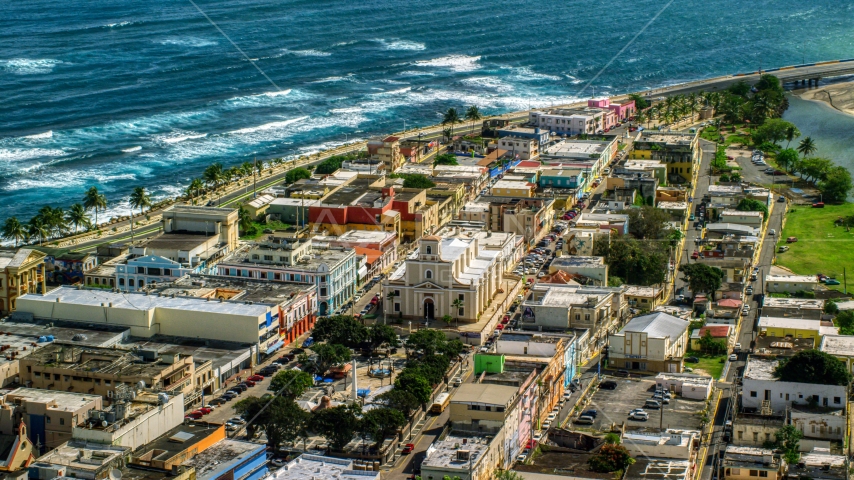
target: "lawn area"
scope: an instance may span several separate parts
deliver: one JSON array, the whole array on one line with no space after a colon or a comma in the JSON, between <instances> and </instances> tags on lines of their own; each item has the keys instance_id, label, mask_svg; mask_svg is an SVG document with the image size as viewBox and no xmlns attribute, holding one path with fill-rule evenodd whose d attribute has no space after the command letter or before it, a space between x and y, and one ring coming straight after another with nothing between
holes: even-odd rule
<instances>
[{"instance_id":1,"label":"lawn area","mask_svg":"<svg viewBox=\"0 0 854 480\"><path fill-rule=\"evenodd\" d=\"M798 206L793 206L788 213L785 227L778 239L777 246L786 245L790 247L788 252L777 254L777 264L784 266L799 274L809 275L819 273L842 280L843 267L854 265L854 232L846 231L846 227L838 227L833 224L837 218L854 215L854 204L846 203L841 205L826 205L823 209ZM792 236L798 238L797 243L785 244L786 238Z\"/></svg>"},{"instance_id":2,"label":"lawn area","mask_svg":"<svg viewBox=\"0 0 854 480\"><path fill-rule=\"evenodd\" d=\"M685 355L685 357L695 356L699 358L699 363L693 363L685 362L684 365L693 369L692 373L699 374L707 374L715 379L719 378L722 372L725 362L721 362L721 359L726 359L727 355L711 355L697 351L689 350Z\"/></svg>"},{"instance_id":3,"label":"lawn area","mask_svg":"<svg viewBox=\"0 0 854 480\"><path fill-rule=\"evenodd\" d=\"M241 240L253 240L259 238L264 234L264 230L283 230L289 228L290 225L275 221L265 224L256 221L252 221L250 230L243 233L240 237Z\"/></svg>"}]
</instances>

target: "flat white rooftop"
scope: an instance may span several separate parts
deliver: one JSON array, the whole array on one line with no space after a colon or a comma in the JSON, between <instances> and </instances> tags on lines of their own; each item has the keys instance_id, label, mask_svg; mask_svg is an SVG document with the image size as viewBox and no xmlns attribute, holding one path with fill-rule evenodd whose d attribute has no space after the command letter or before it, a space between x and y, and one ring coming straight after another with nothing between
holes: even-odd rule
<instances>
[{"instance_id":1,"label":"flat white rooftop","mask_svg":"<svg viewBox=\"0 0 854 480\"><path fill-rule=\"evenodd\" d=\"M432 446L434 450L430 455L425 458L422 464L422 469L426 467L467 470L470 465L476 465L488 449L489 441L486 437L460 437L453 435L448 435L444 440L435 442ZM458 455L457 451L468 451L470 460L462 460Z\"/></svg>"},{"instance_id":2,"label":"flat white rooftop","mask_svg":"<svg viewBox=\"0 0 854 480\"><path fill-rule=\"evenodd\" d=\"M75 287L61 286L42 295L34 294L26 294L18 299L20 310L22 301L46 302L55 303L57 309L63 308L63 304L89 306L130 310L147 311L157 308L165 308L181 310L260 317L270 311L271 306L262 304L249 304L234 302L221 302L189 297L160 297L156 295L147 295L140 293L115 292L98 289L79 289Z\"/></svg>"},{"instance_id":3,"label":"flat white rooftop","mask_svg":"<svg viewBox=\"0 0 854 480\"><path fill-rule=\"evenodd\" d=\"M325 479L340 480L380 480L380 472L365 470L353 470L353 461L344 459L306 454L302 454L281 468L271 473L265 478L279 480L310 480Z\"/></svg>"},{"instance_id":4,"label":"flat white rooftop","mask_svg":"<svg viewBox=\"0 0 854 480\"><path fill-rule=\"evenodd\" d=\"M734 210L728 209L721 212L721 216L744 216L763 217L763 212L757 211L746 211Z\"/></svg>"},{"instance_id":5,"label":"flat white rooftop","mask_svg":"<svg viewBox=\"0 0 854 480\"><path fill-rule=\"evenodd\" d=\"M79 393L28 388L21 387L12 391L7 394L7 400L14 398L39 403L49 404L49 409L74 412L101 398L101 395L94 395Z\"/></svg>"},{"instance_id":6,"label":"flat white rooftop","mask_svg":"<svg viewBox=\"0 0 854 480\"><path fill-rule=\"evenodd\" d=\"M763 308L773 307L774 308L786 308L809 309L823 309L824 305L824 300L818 299L781 298L777 297L770 297L766 296L763 302Z\"/></svg>"},{"instance_id":7,"label":"flat white rooftop","mask_svg":"<svg viewBox=\"0 0 854 480\"><path fill-rule=\"evenodd\" d=\"M778 360L769 360L754 356L749 358L743 375L745 379L762 380L776 380L773 374L779 362Z\"/></svg>"},{"instance_id":8,"label":"flat white rooftop","mask_svg":"<svg viewBox=\"0 0 854 480\"><path fill-rule=\"evenodd\" d=\"M822 338L820 350L831 355L846 357L850 357L854 356L854 336L838 335L827 335Z\"/></svg>"},{"instance_id":9,"label":"flat white rooftop","mask_svg":"<svg viewBox=\"0 0 854 480\"><path fill-rule=\"evenodd\" d=\"M813 330L818 331L821 326L821 321L817 319L809 319L786 317L760 317L758 324L758 328L783 328L807 330Z\"/></svg>"},{"instance_id":10,"label":"flat white rooftop","mask_svg":"<svg viewBox=\"0 0 854 480\"><path fill-rule=\"evenodd\" d=\"M766 275L765 280L767 282L799 283L818 283L817 277L810 275Z\"/></svg>"}]
</instances>

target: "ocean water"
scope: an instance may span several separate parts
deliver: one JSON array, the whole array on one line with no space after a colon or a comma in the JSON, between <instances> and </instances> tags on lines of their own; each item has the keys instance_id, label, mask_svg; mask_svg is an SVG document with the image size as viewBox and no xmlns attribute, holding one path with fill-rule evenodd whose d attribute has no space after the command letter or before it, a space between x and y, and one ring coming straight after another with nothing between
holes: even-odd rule
<instances>
[{"instance_id":1,"label":"ocean water","mask_svg":"<svg viewBox=\"0 0 854 480\"><path fill-rule=\"evenodd\" d=\"M134 186L146 185L157 198L176 194L207 165L216 161L229 165L249 160L315 152L344 142L409 127L437 123L446 108L476 105L487 114L565 102L594 94L614 94L736 72L817 60L851 57L851 22L854 17L854 4L827 0L675 0L620 56L614 57L667 2L648 0L572 0L559 2L412 0L313 1L299 0L196 0L197 4L231 40L227 39L187 0L105 0L100 2L39 0L4 2L0 9L0 220L15 215L26 221L43 203L64 207L79 200L88 186L97 185L111 202L106 216L128 214L127 196ZM231 44L232 40L270 79L266 78ZM614 59L585 93L580 90Z\"/></svg>"}]
</instances>

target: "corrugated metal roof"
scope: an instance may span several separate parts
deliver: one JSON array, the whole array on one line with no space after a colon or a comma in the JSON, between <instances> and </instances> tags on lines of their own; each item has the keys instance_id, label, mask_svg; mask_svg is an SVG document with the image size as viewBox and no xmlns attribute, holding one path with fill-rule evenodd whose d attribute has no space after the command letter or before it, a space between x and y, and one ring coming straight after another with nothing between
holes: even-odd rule
<instances>
[{"instance_id":1,"label":"corrugated metal roof","mask_svg":"<svg viewBox=\"0 0 854 480\"><path fill-rule=\"evenodd\" d=\"M646 332L650 337L659 338L669 337L676 338L680 336L687 330L689 323L686 321L662 312L654 313L634 318L624 327L623 331L636 332Z\"/></svg>"}]
</instances>

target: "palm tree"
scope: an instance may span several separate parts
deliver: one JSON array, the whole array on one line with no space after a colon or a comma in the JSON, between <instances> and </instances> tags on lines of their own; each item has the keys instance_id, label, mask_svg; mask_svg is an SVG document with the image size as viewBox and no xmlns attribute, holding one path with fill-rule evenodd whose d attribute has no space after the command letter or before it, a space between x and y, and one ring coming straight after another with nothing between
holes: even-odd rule
<instances>
[{"instance_id":1,"label":"palm tree","mask_svg":"<svg viewBox=\"0 0 854 480\"><path fill-rule=\"evenodd\" d=\"M238 209L238 218L239 228L246 234L252 226L252 219L248 210L245 206L241 204Z\"/></svg>"},{"instance_id":2,"label":"palm tree","mask_svg":"<svg viewBox=\"0 0 854 480\"><path fill-rule=\"evenodd\" d=\"M478 107L473 105L468 108L465 114L466 120L472 121L471 131L474 132L474 123L481 120L482 116L480 112Z\"/></svg>"},{"instance_id":3,"label":"palm tree","mask_svg":"<svg viewBox=\"0 0 854 480\"><path fill-rule=\"evenodd\" d=\"M218 188L223 179L223 167L221 163L215 163L208 166L204 171L202 177L205 182L214 189Z\"/></svg>"},{"instance_id":4,"label":"palm tree","mask_svg":"<svg viewBox=\"0 0 854 480\"><path fill-rule=\"evenodd\" d=\"M254 170L254 166L253 166L252 162L244 162L238 167L240 171L242 176L247 177L245 176L250 176Z\"/></svg>"},{"instance_id":5,"label":"palm tree","mask_svg":"<svg viewBox=\"0 0 854 480\"><path fill-rule=\"evenodd\" d=\"M810 155L814 153L817 149L816 145L813 139L809 136L801 140L798 147L797 146L797 151L802 154L803 158L805 158Z\"/></svg>"},{"instance_id":6,"label":"palm tree","mask_svg":"<svg viewBox=\"0 0 854 480\"><path fill-rule=\"evenodd\" d=\"M787 144L786 149L788 149L791 142L796 138L800 136L800 131L794 125L790 125L786 130L785 135L786 141L787 139Z\"/></svg>"},{"instance_id":7,"label":"palm tree","mask_svg":"<svg viewBox=\"0 0 854 480\"><path fill-rule=\"evenodd\" d=\"M460 122L460 118L456 108L451 107L444 114L443 118L442 125L450 124L450 134L448 137L448 141L450 141L450 137L453 133L453 128L455 124Z\"/></svg>"},{"instance_id":8,"label":"palm tree","mask_svg":"<svg viewBox=\"0 0 854 480\"><path fill-rule=\"evenodd\" d=\"M87 229L91 227L91 221L84 206L78 203L74 203L70 208L66 215L66 219L70 224L74 226L74 231L76 235L81 226Z\"/></svg>"},{"instance_id":9,"label":"palm tree","mask_svg":"<svg viewBox=\"0 0 854 480\"><path fill-rule=\"evenodd\" d=\"M40 208L36 216L40 219L40 223L45 227L48 237L56 237L61 236L64 232L68 230L68 224L65 217L65 213L62 208L53 208L48 205L46 205Z\"/></svg>"},{"instance_id":10,"label":"palm tree","mask_svg":"<svg viewBox=\"0 0 854 480\"><path fill-rule=\"evenodd\" d=\"M152 205L150 196L144 187L138 186L140 187L135 187L129 198L131 206L135 208L140 208L140 215L144 212L145 207L149 207Z\"/></svg>"},{"instance_id":11,"label":"palm tree","mask_svg":"<svg viewBox=\"0 0 854 480\"><path fill-rule=\"evenodd\" d=\"M27 235L29 238L38 237L39 243L43 243L45 238L49 235L49 229L44 220L38 213L37 215L33 217L27 225Z\"/></svg>"},{"instance_id":12,"label":"palm tree","mask_svg":"<svg viewBox=\"0 0 854 480\"><path fill-rule=\"evenodd\" d=\"M202 180L198 178L194 178L190 183L186 189L186 195L192 200L201 193L204 187Z\"/></svg>"},{"instance_id":13,"label":"palm tree","mask_svg":"<svg viewBox=\"0 0 854 480\"><path fill-rule=\"evenodd\" d=\"M18 245L18 242L26 237L27 233L25 228L16 217L8 217L4 223L0 235L7 240L14 240L16 249Z\"/></svg>"},{"instance_id":14,"label":"palm tree","mask_svg":"<svg viewBox=\"0 0 854 480\"><path fill-rule=\"evenodd\" d=\"M456 298L452 303L452 305L454 308L456 313L459 314L459 310L463 308L464 307L464 303L460 298ZM454 316L456 317L457 325L458 327L458 315Z\"/></svg>"},{"instance_id":15,"label":"palm tree","mask_svg":"<svg viewBox=\"0 0 854 480\"><path fill-rule=\"evenodd\" d=\"M93 209L95 213L95 225L97 228L98 222L98 210L106 210L107 204L106 197L98 191L97 187L93 186L85 193L83 200L83 206L88 210Z\"/></svg>"}]
</instances>

